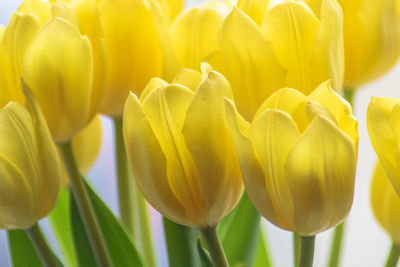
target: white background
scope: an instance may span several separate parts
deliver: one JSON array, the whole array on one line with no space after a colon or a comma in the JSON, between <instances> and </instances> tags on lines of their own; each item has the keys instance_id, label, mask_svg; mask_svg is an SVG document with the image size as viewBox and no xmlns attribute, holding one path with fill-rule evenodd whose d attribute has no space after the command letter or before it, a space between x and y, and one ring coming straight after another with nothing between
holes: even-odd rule
<instances>
[{"instance_id":1,"label":"white background","mask_svg":"<svg viewBox=\"0 0 400 267\"><path fill-rule=\"evenodd\" d=\"M347 222L343 259L341 266L350 267L360 266L367 267L383 266L390 244L390 240L377 224L374 219L370 209L369 198L369 187L372 169L376 158L375 154L371 146L366 128L366 110L371 96L390 96L400 98L400 65L398 64L393 70L381 79L366 86L358 91L355 98L355 114L359 121L360 142L359 147L359 155L354 204ZM108 205L117 213L116 190L114 183L114 171L112 137L112 124L107 118L103 118L103 125L104 131L102 151L98 161L88 176L101 196L105 199ZM264 220L272 259L275 266L281 267L292 266L292 234L276 228ZM152 217L154 229L154 239L158 257L159 266L167 266L167 261L159 215L152 211ZM315 267L326 266L331 232L327 231L317 237ZM7 25L10 16L22 1L18 0L0 0L0 24ZM0 231L0 267L6 267L11 266L9 260L6 235L5 231ZM47 224L45 220L41 222L46 230ZM199 1L193 0L189 5Z\"/></svg>"}]
</instances>

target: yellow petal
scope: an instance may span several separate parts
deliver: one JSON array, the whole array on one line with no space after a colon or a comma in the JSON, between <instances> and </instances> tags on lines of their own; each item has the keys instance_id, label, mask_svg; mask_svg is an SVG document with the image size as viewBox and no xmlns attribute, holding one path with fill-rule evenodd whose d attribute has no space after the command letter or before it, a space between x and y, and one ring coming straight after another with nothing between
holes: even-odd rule
<instances>
[{"instance_id":1,"label":"yellow petal","mask_svg":"<svg viewBox=\"0 0 400 267\"><path fill-rule=\"evenodd\" d=\"M250 127L249 123L242 118L236 109L232 100L228 99L225 99L225 109L228 126L236 147L244 183L245 183L247 193L255 206L260 213L275 225L281 225L281 223L275 212L270 195L267 189L265 176L259 160L255 156L251 143L247 136L248 128Z\"/></svg>"},{"instance_id":2,"label":"yellow petal","mask_svg":"<svg viewBox=\"0 0 400 267\"><path fill-rule=\"evenodd\" d=\"M318 19L309 8L304 3L295 1L287 1L274 7L267 12L261 25L261 30L264 34L266 38L272 42L276 56L279 62L288 72L287 74L286 85L297 89L307 94L314 89L310 68L310 64L315 37L320 23Z\"/></svg>"},{"instance_id":3,"label":"yellow petal","mask_svg":"<svg viewBox=\"0 0 400 267\"><path fill-rule=\"evenodd\" d=\"M280 66L275 57L272 44L266 40L254 22L239 10L234 8L223 24L221 50L223 54L226 70L226 76L232 86L238 110L246 119L251 120L261 103L275 90L284 86L286 75L285 70Z\"/></svg>"},{"instance_id":4,"label":"yellow petal","mask_svg":"<svg viewBox=\"0 0 400 267\"><path fill-rule=\"evenodd\" d=\"M270 0L239 0L237 4L237 7L241 10L253 20L256 24L260 25L269 5Z\"/></svg>"},{"instance_id":5,"label":"yellow petal","mask_svg":"<svg viewBox=\"0 0 400 267\"><path fill-rule=\"evenodd\" d=\"M146 117L139 101L135 95L131 93L128 97L125 106L123 119L124 133L124 138L128 156L136 183L141 192L149 203L162 214L175 221L182 224L187 224L186 214L183 206L174 195L170 188L167 175L167 166L166 159Z\"/></svg>"},{"instance_id":6,"label":"yellow petal","mask_svg":"<svg viewBox=\"0 0 400 267\"><path fill-rule=\"evenodd\" d=\"M19 80L21 76L22 61L26 49L38 31L40 26L39 21L34 16L27 14L22 14L17 12L13 14L7 27L4 31L4 33L0 47L0 72L2 73L0 76L0 84L1 88L0 93L0 106L3 106L11 100L24 104L24 98Z\"/></svg>"},{"instance_id":7,"label":"yellow petal","mask_svg":"<svg viewBox=\"0 0 400 267\"><path fill-rule=\"evenodd\" d=\"M340 128L350 136L353 140L355 144L358 144L358 123L354 116L353 117L352 109L349 103L339 95L331 89L330 82L328 81L323 83L314 90L308 97L308 98L317 102L321 104L327 108L332 114L335 118Z\"/></svg>"},{"instance_id":8,"label":"yellow petal","mask_svg":"<svg viewBox=\"0 0 400 267\"><path fill-rule=\"evenodd\" d=\"M143 103L143 109L147 117L156 137L167 160L167 174L170 187L175 196L185 208L186 213L193 225L202 226L206 225L206 218L203 186L202 186L198 171L193 158L185 142L181 130L183 126L187 109L193 96L193 92L184 87L176 85L169 85L169 86L158 88L152 91L146 98Z\"/></svg>"},{"instance_id":9,"label":"yellow petal","mask_svg":"<svg viewBox=\"0 0 400 267\"><path fill-rule=\"evenodd\" d=\"M400 199L389 180L382 166L378 160L375 166L372 178L371 187L371 203L372 209L376 219L385 230L390 236L396 244L400 244L400 232L398 226L400 222Z\"/></svg>"},{"instance_id":10,"label":"yellow petal","mask_svg":"<svg viewBox=\"0 0 400 267\"><path fill-rule=\"evenodd\" d=\"M308 119L305 112L305 106L307 99L302 93L296 90L289 88L282 88L274 93L266 99L257 111L256 115L254 117L254 121L266 110L272 108L278 109L287 113L290 114L293 119L296 123L301 133L308 125Z\"/></svg>"},{"instance_id":11,"label":"yellow petal","mask_svg":"<svg viewBox=\"0 0 400 267\"><path fill-rule=\"evenodd\" d=\"M225 117L223 93L226 85L226 79L219 73L212 71L208 76L199 86L187 111L184 126L182 131L187 147L192 155L201 179L207 216L207 225L211 226L215 225L231 211L235 207L241 196L243 191L243 185L237 156L233 140L228 130Z\"/></svg>"},{"instance_id":12,"label":"yellow petal","mask_svg":"<svg viewBox=\"0 0 400 267\"><path fill-rule=\"evenodd\" d=\"M313 88L317 87L320 83L331 78L333 88L336 92L340 92L343 86L344 70L343 26L343 16L341 8L336 0L323 0L320 12L320 24L315 37L310 67L311 69L311 87Z\"/></svg>"},{"instance_id":13,"label":"yellow petal","mask_svg":"<svg viewBox=\"0 0 400 267\"><path fill-rule=\"evenodd\" d=\"M202 74L199 72L194 70L186 69L184 68L179 71L176 76L172 82L173 83L182 85L192 90L192 91L196 91L195 90L202 80Z\"/></svg>"},{"instance_id":14,"label":"yellow petal","mask_svg":"<svg viewBox=\"0 0 400 267\"><path fill-rule=\"evenodd\" d=\"M64 142L70 139L78 132L86 126L88 119L92 80L92 52L90 43L87 38L81 36L77 30L68 22L59 18L52 18L41 30L26 51L23 64L22 73L25 80L37 97L47 121L53 137L56 142Z\"/></svg>"},{"instance_id":15,"label":"yellow petal","mask_svg":"<svg viewBox=\"0 0 400 267\"><path fill-rule=\"evenodd\" d=\"M52 16L55 17L63 18L64 19L71 23L72 25L78 29L79 29L79 23L76 16L66 3L62 1L61 1L52 5L51 8Z\"/></svg>"},{"instance_id":16,"label":"yellow petal","mask_svg":"<svg viewBox=\"0 0 400 267\"><path fill-rule=\"evenodd\" d=\"M308 100L305 106L305 111L309 121L312 121L315 117L320 116L322 116L327 119L332 121L336 126L337 124L337 122L335 118L329 110L325 107L317 102L310 100Z\"/></svg>"},{"instance_id":17,"label":"yellow petal","mask_svg":"<svg viewBox=\"0 0 400 267\"><path fill-rule=\"evenodd\" d=\"M400 103L396 98L380 97L373 97L369 104L367 112L367 127L372 145L380 161L397 192L400 194L400 174L399 165L400 159L398 151L398 140L392 130L392 126L394 123L391 118L394 107ZM399 118L393 118L394 120Z\"/></svg>"},{"instance_id":18,"label":"yellow petal","mask_svg":"<svg viewBox=\"0 0 400 267\"><path fill-rule=\"evenodd\" d=\"M110 116L117 117L122 117L123 106L130 90L139 95L151 78L160 76L162 64L162 57L158 39L150 8L144 1L139 0L135 1L127 0L103 0L99 3L101 16L103 20L106 44L107 70L107 75L106 90L102 106L102 112Z\"/></svg>"},{"instance_id":19,"label":"yellow petal","mask_svg":"<svg viewBox=\"0 0 400 267\"><path fill-rule=\"evenodd\" d=\"M142 103L146 97L154 90L160 87L163 87L168 85L169 84L165 81L161 79L157 78L152 78L142 92L139 99Z\"/></svg>"},{"instance_id":20,"label":"yellow petal","mask_svg":"<svg viewBox=\"0 0 400 267\"><path fill-rule=\"evenodd\" d=\"M207 5L193 8L186 11L177 18L171 26L170 30L170 34L174 49L178 59L181 68L186 68L200 70L200 64L209 53L219 48L219 33L225 17L227 13L227 9L225 5L221 3L220 7L211 7Z\"/></svg>"},{"instance_id":21,"label":"yellow petal","mask_svg":"<svg viewBox=\"0 0 400 267\"><path fill-rule=\"evenodd\" d=\"M356 168L356 150L353 142L349 136L341 131L332 121L327 119L323 116L318 116L313 121L293 148L288 155L285 167L285 177L291 194L294 207L294 219L295 231L301 235L314 235L338 224L346 217L350 210L353 201L355 170Z\"/></svg>"},{"instance_id":22,"label":"yellow petal","mask_svg":"<svg viewBox=\"0 0 400 267\"><path fill-rule=\"evenodd\" d=\"M287 229L293 229L293 204L288 185L285 178L285 173L284 169L287 156L289 152L297 141L300 135L296 125L292 118L286 113L276 109L267 109L253 122L250 132L250 138L256 157L259 159L265 175L266 185L267 189L272 201L275 212L280 220L280 227Z\"/></svg>"},{"instance_id":23,"label":"yellow petal","mask_svg":"<svg viewBox=\"0 0 400 267\"><path fill-rule=\"evenodd\" d=\"M18 8L18 12L19 12L27 14L31 14L35 16L40 20L41 24L43 24L48 21L51 17L51 6L49 3L39 0L24 0L20 7Z\"/></svg>"},{"instance_id":24,"label":"yellow petal","mask_svg":"<svg viewBox=\"0 0 400 267\"><path fill-rule=\"evenodd\" d=\"M95 162L100 152L102 141L102 127L100 118L101 117L97 116L88 124L89 125L85 128L72 139L72 145L74 153L81 174L87 174L90 169Z\"/></svg>"}]
</instances>

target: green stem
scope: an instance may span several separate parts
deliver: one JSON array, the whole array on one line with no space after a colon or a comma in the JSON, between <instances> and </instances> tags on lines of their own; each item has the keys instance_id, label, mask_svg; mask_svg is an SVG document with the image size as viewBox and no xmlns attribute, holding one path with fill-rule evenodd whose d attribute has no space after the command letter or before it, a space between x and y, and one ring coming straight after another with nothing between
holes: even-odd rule
<instances>
[{"instance_id":1,"label":"green stem","mask_svg":"<svg viewBox=\"0 0 400 267\"><path fill-rule=\"evenodd\" d=\"M343 241L343 237L345 228L345 221L343 221L343 222L334 228L334 230L332 238L331 248L329 260L328 267L335 267L339 266L341 250Z\"/></svg>"},{"instance_id":2,"label":"green stem","mask_svg":"<svg viewBox=\"0 0 400 267\"><path fill-rule=\"evenodd\" d=\"M301 239L300 235L295 232L293 232L293 249L294 261L294 265L295 267L298 266L300 257L301 245Z\"/></svg>"},{"instance_id":3,"label":"green stem","mask_svg":"<svg viewBox=\"0 0 400 267\"><path fill-rule=\"evenodd\" d=\"M46 267L58 267L57 259L55 257L41 231L37 223L31 227L25 230L25 231L29 237L40 257L43 263Z\"/></svg>"},{"instance_id":4,"label":"green stem","mask_svg":"<svg viewBox=\"0 0 400 267\"><path fill-rule=\"evenodd\" d=\"M209 228L200 229L200 230L203 236L208 249L215 267L229 267L228 262L226 257L221 243L218 236L217 232L216 227L211 227Z\"/></svg>"},{"instance_id":5,"label":"green stem","mask_svg":"<svg viewBox=\"0 0 400 267\"><path fill-rule=\"evenodd\" d=\"M58 145L62 155L69 178L71 190L74 196L89 239L93 251L97 262L98 266L103 266L105 267L112 266L111 260L99 225L90 200L80 174L78 168L72 148L71 142L70 141Z\"/></svg>"},{"instance_id":6,"label":"green stem","mask_svg":"<svg viewBox=\"0 0 400 267\"><path fill-rule=\"evenodd\" d=\"M116 163L117 181L118 192L119 212L121 221L133 238L137 240L137 234L135 230L136 229L135 222L135 215L134 215L136 208L135 197L136 191L134 187L132 179L129 174L129 170L128 161L126 153L123 134L122 118L113 118L114 126L114 131Z\"/></svg>"},{"instance_id":7,"label":"green stem","mask_svg":"<svg viewBox=\"0 0 400 267\"><path fill-rule=\"evenodd\" d=\"M140 222L141 234L141 240L144 257L146 262L146 266L152 267L156 267L156 264L154 252L152 239L150 223L149 218L147 204L141 193L138 191L136 192L138 209L138 214Z\"/></svg>"},{"instance_id":8,"label":"green stem","mask_svg":"<svg viewBox=\"0 0 400 267\"><path fill-rule=\"evenodd\" d=\"M399 259L400 253L400 246L394 243L393 242L387 259L385 265L385 267L396 267Z\"/></svg>"},{"instance_id":9,"label":"green stem","mask_svg":"<svg viewBox=\"0 0 400 267\"><path fill-rule=\"evenodd\" d=\"M126 226L133 237L141 243L142 250L147 267L155 267L156 265L151 233L149 217L147 208L147 204L141 193L137 189L133 177L130 175L128 162L123 135L123 126L122 119L118 118L114 118L115 143L117 167L117 171L118 193L120 214L122 223ZM137 217L138 221L135 220L135 211L138 212Z\"/></svg>"},{"instance_id":10,"label":"green stem","mask_svg":"<svg viewBox=\"0 0 400 267\"><path fill-rule=\"evenodd\" d=\"M300 256L299 267L312 267L313 265L314 254L315 242L315 236L301 236L301 252Z\"/></svg>"},{"instance_id":11,"label":"green stem","mask_svg":"<svg viewBox=\"0 0 400 267\"><path fill-rule=\"evenodd\" d=\"M353 106L354 102L355 92L355 90L350 88L343 88L342 93L343 98L345 98L350 104L351 105Z\"/></svg>"}]
</instances>

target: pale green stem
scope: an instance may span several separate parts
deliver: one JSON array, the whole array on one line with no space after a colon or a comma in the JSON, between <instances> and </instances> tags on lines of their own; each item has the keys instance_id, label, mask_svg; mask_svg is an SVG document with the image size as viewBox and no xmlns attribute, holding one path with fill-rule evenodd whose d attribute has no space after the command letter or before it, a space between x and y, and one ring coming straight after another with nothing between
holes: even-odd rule
<instances>
[{"instance_id":1,"label":"pale green stem","mask_svg":"<svg viewBox=\"0 0 400 267\"><path fill-rule=\"evenodd\" d=\"M42 232L37 223L31 227L25 230L37 252L44 266L49 267L58 267L57 259L55 257L42 233Z\"/></svg>"},{"instance_id":2,"label":"pale green stem","mask_svg":"<svg viewBox=\"0 0 400 267\"><path fill-rule=\"evenodd\" d=\"M69 141L66 143L58 145L60 149L64 161L64 165L69 177L70 187L73 194L88 237L98 266L104 267L113 266L98 222L92 206L91 202L80 174L78 168L72 148L71 142Z\"/></svg>"},{"instance_id":3,"label":"pale green stem","mask_svg":"<svg viewBox=\"0 0 400 267\"><path fill-rule=\"evenodd\" d=\"M215 267L229 267L228 262L226 257L221 243L217 233L216 227L211 227L209 228L200 229L200 230L203 236L209 252L210 254Z\"/></svg>"},{"instance_id":4,"label":"pale green stem","mask_svg":"<svg viewBox=\"0 0 400 267\"><path fill-rule=\"evenodd\" d=\"M396 267L399 259L400 253L400 246L394 243L393 242L387 259L385 265L385 267Z\"/></svg>"},{"instance_id":5,"label":"pale green stem","mask_svg":"<svg viewBox=\"0 0 400 267\"><path fill-rule=\"evenodd\" d=\"M114 118L115 144L117 164L117 171L118 193L120 213L122 222L129 230L129 231L136 240L140 242L147 267L155 267L156 265L151 233L151 229L147 207L147 204L141 193L137 189L133 178L130 173L123 135L123 126L122 119L118 118ZM136 217L135 219L135 212L137 212Z\"/></svg>"},{"instance_id":6,"label":"pale green stem","mask_svg":"<svg viewBox=\"0 0 400 267\"><path fill-rule=\"evenodd\" d=\"M301 249L300 258L299 262L298 267L312 267L313 265L314 254L315 244L315 236L301 236Z\"/></svg>"},{"instance_id":7,"label":"pale green stem","mask_svg":"<svg viewBox=\"0 0 400 267\"><path fill-rule=\"evenodd\" d=\"M128 161L126 153L123 134L122 118L113 118L114 126L115 153L116 161L116 170L117 178L118 198L120 219L122 223L128 231L133 239L137 239L137 234L135 230L135 214L136 208L135 197L136 191L134 188L132 179L129 174L129 170Z\"/></svg>"},{"instance_id":8,"label":"pale green stem","mask_svg":"<svg viewBox=\"0 0 400 267\"><path fill-rule=\"evenodd\" d=\"M298 266L299 262L301 246L301 239L300 235L294 232L293 233L293 245L294 265L295 267Z\"/></svg>"}]
</instances>

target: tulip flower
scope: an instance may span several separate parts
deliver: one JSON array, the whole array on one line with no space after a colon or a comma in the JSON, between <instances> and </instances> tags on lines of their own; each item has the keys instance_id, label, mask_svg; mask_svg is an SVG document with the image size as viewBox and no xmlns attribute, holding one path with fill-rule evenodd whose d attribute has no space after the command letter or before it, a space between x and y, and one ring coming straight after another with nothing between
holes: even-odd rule
<instances>
[{"instance_id":1,"label":"tulip flower","mask_svg":"<svg viewBox=\"0 0 400 267\"><path fill-rule=\"evenodd\" d=\"M220 53L223 63L222 71L231 83L238 110L247 120L251 120L262 102L278 88L291 87L309 95L321 82L331 79L334 91L341 91L344 68L342 27L342 12L336 0L325 0L319 5L308 6L302 1L279 1L282 3L268 7L268 1L242 0L238 4L227 17L222 28ZM219 56L213 56L215 60ZM218 71L218 65L215 66Z\"/></svg>"},{"instance_id":2,"label":"tulip flower","mask_svg":"<svg viewBox=\"0 0 400 267\"><path fill-rule=\"evenodd\" d=\"M351 89L355 89L378 78L390 70L396 63L400 55L400 18L396 11L396 0L383 0L377 1L361 0L356 2L347 0L338 0L342 7L344 20L343 28L344 34L345 68L344 83L344 87Z\"/></svg>"},{"instance_id":3,"label":"tulip flower","mask_svg":"<svg viewBox=\"0 0 400 267\"><path fill-rule=\"evenodd\" d=\"M143 89L152 77L159 77L162 73L163 56L158 37L157 30L154 20L152 6L147 1L141 0L102 0L99 4L105 32L107 62L106 81L106 91L101 110L104 114L118 118L122 116L123 106L130 90L139 95ZM168 1L160 1L162 13L167 22L179 13L183 5L183 0L170 0Z\"/></svg>"},{"instance_id":4,"label":"tulip flower","mask_svg":"<svg viewBox=\"0 0 400 267\"><path fill-rule=\"evenodd\" d=\"M367 126L372 145L380 161L396 191L400 196L400 179L399 150L398 141L400 137L400 103L396 98L386 97L372 97L367 110Z\"/></svg>"},{"instance_id":5,"label":"tulip flower","mask_svg":"<svg viewBox=\"0 0 400 267\"><path fill-rule=\"evenodd\" d=\"M32 226L39 220L47 216L54 206L57 199L61 184L61 163L58 156L57 151L42 113L38 104L31 91L26 91L29 110L24 107L20 104L15 102L10 102L0 109L0 139L3 143L0 147L1 152L0 177L0 204L1 208L0 215L0 229L26 229Z\"/></svg>"},{"instance_id":6,"label":"tulip flower","mask_svg":"<svg viewBox=\"0 0 400 267\"><path fill-rule=\"evenodd\" d=\"M261 105L254 118L251 125L241 117L231 101L226 101L226 109L231 131L234 137L235 142L245 185L248 195L259 212L272 223L280 228L295 232L303 236L313 236L340 223L349 213L353 199L358 140L357 121L353 116L350 105L331 89L330 82L324 82L307 96L298 91L288 88L281 89L274 93Z\"/></svg>"},{"instance_id":7,"label":"tulip flower","mask_svg":"<svg viewBox=\"0 0 400 267\"><path fill-rule=\"evenodd\" d=\"M105 86L104 80L105 66L105 51L99 14L96 0L84 0L76 1L69 6L62 2L53 5L39 0L25 0L11 19L9 24L2 35L0 46L0 69L3 74L0 80L0 85L4 88L0 94L0 103L7 103L10 99L23 104L24 100L18 79L23 76L26 82L36 95L46 119L55 142L64 142L70 139L90 122L97 112L101 102Z\"/></svg>"},{"instance_id":8,"label":"tulip flower","mask_svg":"<svg viewBox=\"0 0 400 267\"><path fill-rule=\"evenodd\" d=\"M188 70L183 70L171 85L160 79L152 79L138 100L134 93L130 93L125 105L123 120L125 141L128 155L137 186L150 204L166 217L177 223L193 227L204 228L213 227L233 209L242 195L243 187L238 160L232 138L228 130L225 112L223 96L232 97L230 85L222 75L214 71L203 71L203 77L199 72Z\"/></svg>"},{"instance_id":9,"label":"tulip flower","mask_svg":"<svg viewBox=\"0 0 400 267\"><path fill-rule=\"evenodd\" d=\"M400 223L400 198L394 189L383 167L378 160L375 166L372 178L371 187L371 202L372 210L374 214L376 219L382 227L389 235L393 240L394 243L400 245L400 231L398 226Z\"/></svg>"}]
</instances>

